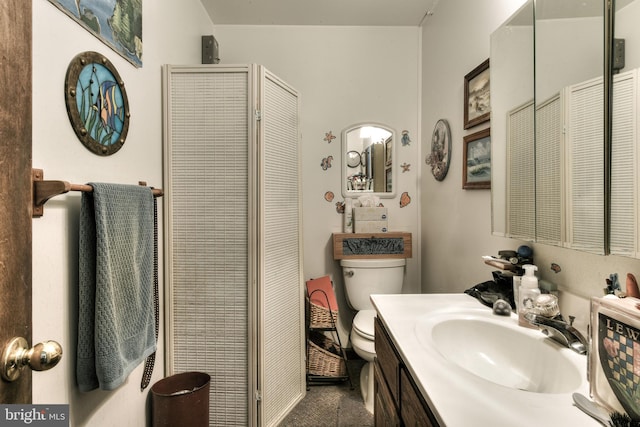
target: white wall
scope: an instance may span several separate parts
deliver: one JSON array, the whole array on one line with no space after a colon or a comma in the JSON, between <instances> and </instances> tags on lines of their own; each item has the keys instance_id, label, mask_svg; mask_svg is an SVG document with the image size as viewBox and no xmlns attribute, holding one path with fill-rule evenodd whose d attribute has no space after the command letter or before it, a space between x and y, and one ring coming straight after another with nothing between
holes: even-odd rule
<instances>
[{"instance_id":1,"label":"white wall","mask_svg":"<svg viewBox=\"0 0 640 427\"><path fill-rule=\"evenodd\" d=\"M200 35L213 34L213 25L198 0L156 0L144 2L143 15L143 68L137 69L46 1L33 1L33 166L44 169L45 179L59 179L77 183L99 181L132 184L144 179L150 185L162 187L161 64L166 63L200 63ZM115 391L79 393L75 381L75 351L77 323L77 281L79 194L69 194L53 198L46 204L44 217L33 220L33 343L53 338L63 344L64 358L54 370L33 374L33 402L47 404L70 403L71 426L145 426L148 389L140 392L141 364L130 376L127 382ZM131 114L129 133L123 148L111 157L101 157L88 152L76 137L68 120L63 97L64 78L69 63L76 54L91 50L104 54L115 66L125 83ZM161 338L152 384L164 376L164 344Z\"/></svg>"},{"instance_id":2,"label":"white wall","mask_svg":"<svg viewBox=\"0 0 640 427\"><path fill-rule=\"evenodd\" d=\"M536 45L536 76L538 80L536 84L536 97L538 102L543 102L557 93L561 88L591 79L602 76L603 72L603 40L604 26L602 17L590 18L541 20L536 21L535 41Z\"/></svg>"},{"instance_id":3,"label":"white wall","mask_svg":"<svg viewBox=\"0 0 640 427\"><path fill-rule=\"evenodd\" d=\"M420 170L418 113L419 103L419 28L399 27L230 26L217 25L215 35L219 42L221 63L259 63L296 88L301 93L301 111L302 155L301 164L303 195L304 279L331 274L336 285L343 329L350 329L351 312L344 299L342 275L338 262L333 260L331 234L342 230L342 215L337 213L335 203L343 200L340 183L341 171L341 131L352 124L367 121L383 123L395 129L400 140L401 130L408 130L413 141L407 146L398 145L394 168L403 163L411 164L409 172L403 173L399 170L397 177L397 197L381 200L389 210L389 229L393 231L409 231L418 239L418 183ZM414 244L414 257L408 261L404 293L420 292L418 244ZM405 208L399 208L400 193L407 191L413 201ZM333 155L332 166L325 171L321 167L322 159ZM328 190L336 194L333 202L327 202L323 197ZM329 131L337 137L330 143L323 140Z\"/></svg>"},{"instance_id":4,"label":"white wall","mask_svg":"<svg viewBox=\"0 0 640 427\"><path fill-rule=\"evenodd\" d=\"M450 166L447 177L441 182L435 180L426 165L421 180L421 197L422 291L427 293L460 292L480 282L491 279L491 268L482 263L481 255L496 254L499 249L517 248L516 242L491 236L491 192L487 190L462 190L463 155L463 137L488 127L489 123L484 123L468 130L463 130L463 108L464 76L489 57L490 35L507 18L522 5L525 1L499 0L483 0L471 2L460 0L447 0L438 4L433 15L428 17L423 25L422 44L422 109L421 122L424 144L421 151L426 154L430 149L430 136L438 119L449 120L453 145Z\"/></svg>"},{"instance_id":5,"label":"white wall","mask_svg":"<svg viewBox=\"0 0 640 427\"><path fill-rule=\"evenodd\" d=\"M462 0L449 0L439 3L434 13L423 26L422 48L423 56L422 126L426 141L437 120L444 117L449 120L454 141L451 167L447 178L442 182L435 181L426 169L421 178L422 274L422 290L427 293L448 292L460 292L477 283L490 279L492 269L481 262L480 255L497 253L498 249L515 249L523 242L491 236L490 192L486 190L461 190L462 160L462 139L466 135L482 129L484 125L465 131L462 127L463 119L463 76L489 56L489 35L524 2L485 0L473 2ZM618 273L623 287L626 274L630 272L640 277L640 260L611 256L600 256L534 243L534 257L542 277L558 284L563 290L560 301L564 315L577 315L576 325L584 330L588 322L589 296L600 296L609 273ZM561 272L555 274L550 268L552 262L561 266ZM423 153L428 150L428 146L422 146Z\"/></svg>"},{"instance_id":6,"label":"white wall","mask_svg":"<svg viewBox=\"0 0 640 427\"><path fill-rule=\"evenodd\" d=\"M626 40L625 61L625 67L622 71L640 67L640 49L634 48L640 39L640 28L637 24L637 18L640 14L640 2L634 2L630 3L625 7L617 12L615 18L615 37L624 39Z\"/></svg>"}]
</instances>

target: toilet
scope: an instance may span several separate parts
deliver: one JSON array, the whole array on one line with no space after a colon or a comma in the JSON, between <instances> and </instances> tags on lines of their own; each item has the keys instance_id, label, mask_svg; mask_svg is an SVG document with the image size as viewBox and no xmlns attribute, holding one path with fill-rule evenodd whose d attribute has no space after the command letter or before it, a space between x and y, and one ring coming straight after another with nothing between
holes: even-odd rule
<instances>
[{"instance_id":1,"label":"toilet","mask_svg":"<svg viewBox=\"0 0 640 427\"><path fill-rule=\"evenodd\" d=\"M352 308L358 312L354 318L350 338L351 344L355 352L367 362L363 367L360 378L360 385L366 409L373 414L373 405L374 385L373 362L375 357L374 330L374 321L376 312L370 300L370 294L397 294L401 293L403 283L406 260L402 259L343 259L340 263L342 267L347 301Z\"/></svg>"}]
</instances>

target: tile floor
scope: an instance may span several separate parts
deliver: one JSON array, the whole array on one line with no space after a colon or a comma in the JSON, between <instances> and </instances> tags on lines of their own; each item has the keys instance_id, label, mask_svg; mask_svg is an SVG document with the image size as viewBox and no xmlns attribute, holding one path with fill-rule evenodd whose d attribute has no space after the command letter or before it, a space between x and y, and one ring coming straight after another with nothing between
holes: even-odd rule
<instances>
[{"instance_id":1,"label":"tile floor","mask_svg":"<svg viewBox=\"0 0 640 427\"><path fill-rule=\"evenodd\" d=\"M359 379L361 369L365 361L357 357L354 361L349 359L348 363L354 387L352 391L348 381L333 385L314 385L309 388L305 397L287 416L278 427L370 427L374 425L373 416L365 409L360 390Z\"/></svg>"}]
</instances>

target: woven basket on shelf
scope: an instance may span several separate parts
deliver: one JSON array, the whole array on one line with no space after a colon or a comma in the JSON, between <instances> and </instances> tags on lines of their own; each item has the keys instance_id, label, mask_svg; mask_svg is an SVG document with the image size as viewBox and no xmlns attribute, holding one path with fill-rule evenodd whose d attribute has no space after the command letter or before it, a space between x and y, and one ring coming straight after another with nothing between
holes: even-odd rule
<instances>
[{"instance_id":1,"label":"woven basket on shelf","mask_svg":"<svg viewBox=\"0 0 640 427\"><path fill-rule=\"evenodd\" d=\"M322 334L313 334L308 341L308 345L307 370L310 375L314 375L332 377L339 377L347 375L345 362L339 354L334 354L341 351L340 346L330 338Z\"/></svg>"},{"instance_id":2,"label":"woven basket on shelf","mask_svg":"<svg viewBox=\"0 0 640 427\"><path fill-rule=\"evenodd\" d=\"M338 312L337 310L331 311L327 308L316 304L310 301L310 328L333 328L337 324Z\"/></svg>"}]
</instances>

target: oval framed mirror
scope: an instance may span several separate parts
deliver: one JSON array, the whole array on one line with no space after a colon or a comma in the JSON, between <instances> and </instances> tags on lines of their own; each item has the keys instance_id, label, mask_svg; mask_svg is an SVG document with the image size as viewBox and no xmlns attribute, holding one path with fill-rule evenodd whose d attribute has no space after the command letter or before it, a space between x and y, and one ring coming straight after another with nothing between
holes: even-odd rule
<instances>
[{"instance_id":1,"label":"oval framed mirror","mask_svg":"<svg viewBox=\"0 0 640 427\"><path fill-rule=\"evenodd\" d=\"M391 198L395 196L394 181L396 171L393 164L395 157L395 146L396 132L388 126L379 123L367 122L348 126L342 133L342 193L344 197L358 197L365 194L375 195L381 198Z\"/></svg>"},{"instance_id":2,"label":"oval framed mirror","mask_svg":"<svg viewBox=\"0 0 640 427\"><path fill-rule=\"evenodd\" d=\"M350 168L354 168L360 166L361 164L361 154L357 151L348 151L346 155L347 166Z\"/></svg>"}]
</instances>

